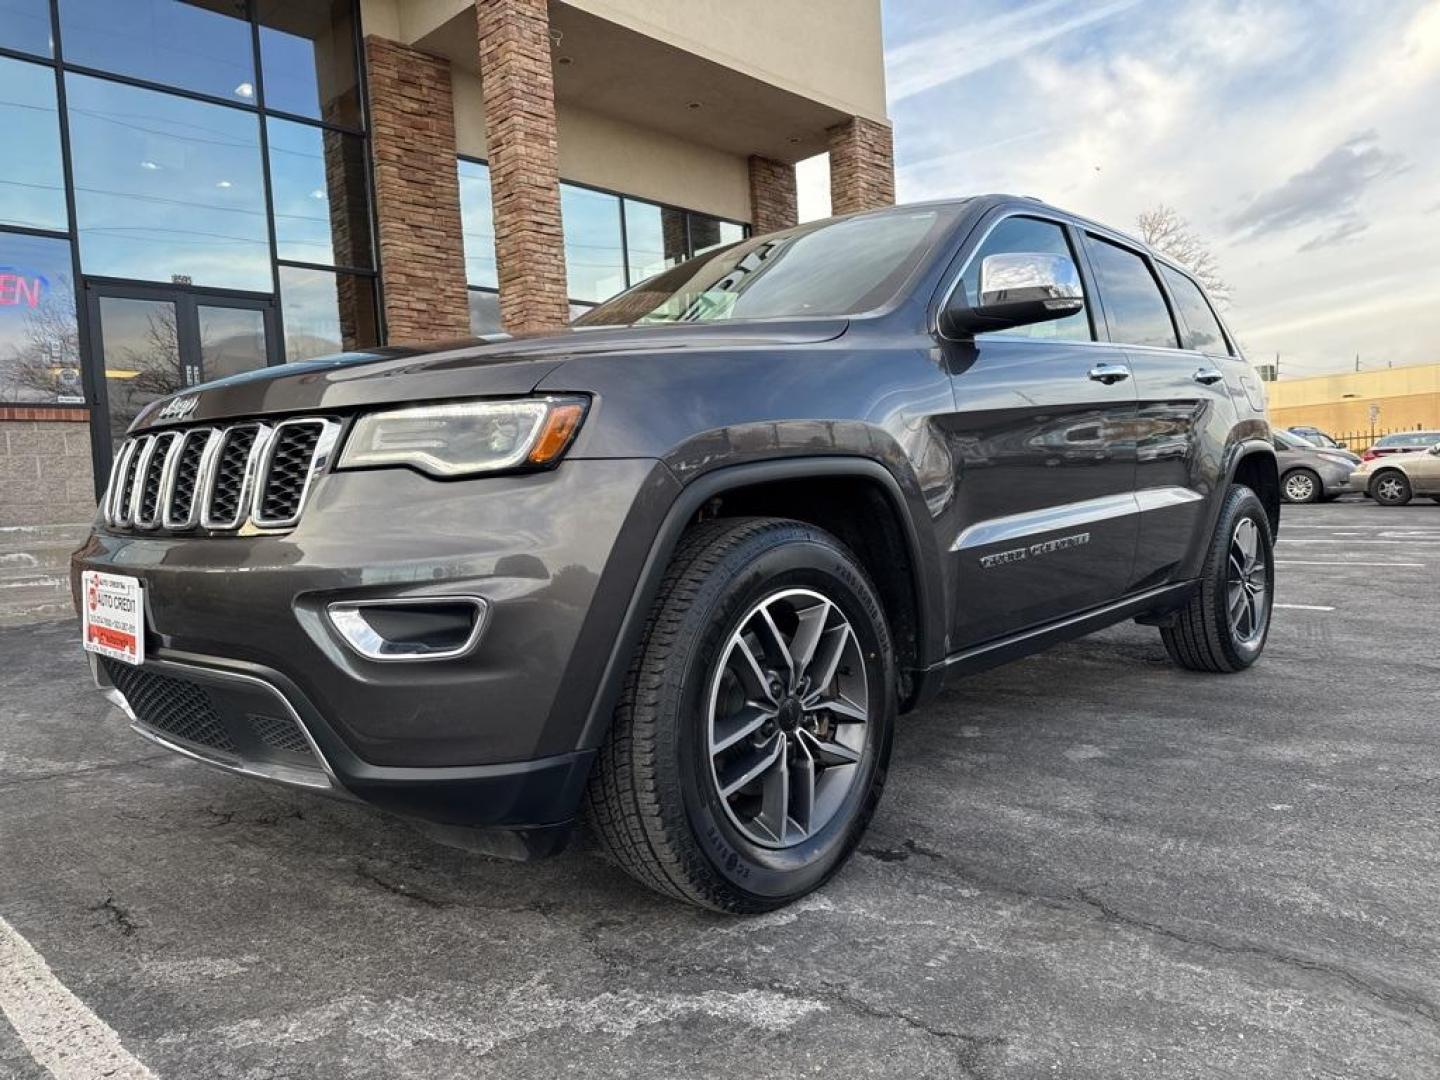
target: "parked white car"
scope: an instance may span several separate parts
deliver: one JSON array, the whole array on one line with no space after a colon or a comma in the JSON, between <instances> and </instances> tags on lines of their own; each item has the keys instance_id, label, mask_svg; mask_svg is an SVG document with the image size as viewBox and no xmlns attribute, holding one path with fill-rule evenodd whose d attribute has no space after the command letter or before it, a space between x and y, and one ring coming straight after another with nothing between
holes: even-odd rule
<instances>
[{"instance_id":1,"label":"parked white car","mask_svg":"<svg viewBox=\"0 0 1440 1080\"><path fill-rule=\"evenodd\" d=\"M1379 504L1389 506L1403 506L1416 496L1428 496L1440 503L1440 441L1421 452L1393 454L1368 460L1351 475L1351 489L1366 492Z\"/></svg>"}]
</instances>

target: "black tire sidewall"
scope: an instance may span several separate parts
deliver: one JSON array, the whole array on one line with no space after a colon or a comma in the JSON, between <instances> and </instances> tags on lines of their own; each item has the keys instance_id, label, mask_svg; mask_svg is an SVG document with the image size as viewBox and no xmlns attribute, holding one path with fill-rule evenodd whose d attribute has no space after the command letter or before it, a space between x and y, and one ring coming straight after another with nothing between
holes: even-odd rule
<instances>
[{"instance_id":1,"label":"black tire sidewall","mask_svg":"<svg viewBox=\"0 0 1440 1080\"><path fill-rule=\"evenodd\" d=\"M887 770L895 711L892 649L879 602L865 578L845 552L797 525L788 539L769 534L741 547L718 569L729 574L704 611L691 612L696 647L690 650L680 682L679 708L670 761L678 771L691 835L712 868L729 886L764 902L780 902L813 890L838 868L862 834L879 798ZM859 639L866 666L870 719L863 770L831 821L813 836L790 848L768 849L749 840L732 823L713 784L708 753L708 697L714 668L741 618L765 596L787 588L813 588L838 604Z\"/></svg>"},{"instance_id":2,"label":"black tire sidewall","mask_svg":"<svg viewBox=\"0 0 1440 1080\"><path fill-rule=\"evenodd\" d=\"M1258 497L1248 488L1236 487L1232 492L1224 508L1217 528L1206 587L1212 591L1216 625L1225 657L1236 670L1251 666L1263 652L1272 625L1275 588L1275 568L1272 532L1267 514ZM1244 643L1237 641L1230 626L1227 587L1229 550L1232 536L1240 521L1246 518L1253 520L1257 526L1266 574L1266 611L1264 632L1252 642Z\"/></svg>"}]
</instances>

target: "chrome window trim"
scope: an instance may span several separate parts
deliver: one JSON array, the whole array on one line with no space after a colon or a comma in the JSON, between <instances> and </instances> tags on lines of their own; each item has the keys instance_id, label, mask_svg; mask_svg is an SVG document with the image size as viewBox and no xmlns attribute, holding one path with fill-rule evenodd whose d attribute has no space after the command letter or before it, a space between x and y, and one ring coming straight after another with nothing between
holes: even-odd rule
<instances>
[{"instance_id":1,"label":"chrome window trim","mask_svg":"<svg viewBox=\"0 0 1440 1080\"><path fill-rule=\"evenodd\" d=\"M161 525L168 530L184 531L195 527L199 519L202 493L208 477L207 467L212 464L223 434L223 428L202 426L185 430L182 434L175 456L175 464L164 491L164 505L161 517ZM190 440L204 434L206 441L197 469L195 485L188 514L184 519L177 519L172 514L175 492L178 482L179 463Z\"/></svg>"},{"instance_id":2,"label":"chrome window trim","mask_svg":"<svg viewBox=\"0 0 1440 1080\"><path fill-rule=\"evenodd\" d=\"M333 601L326 605L326 616L332 630L345 646L364 659L384 663L403 663L428 662L460 658L474 651L489 624L491 604L482 597L470 594L449 594L451 595L398 596L392 597ZM368 649L350 639L334 621L333 613L339 610L351 610L364 607L422 606L467 603L474 607L476 613L474 625L464 642L453 649L419 655L387 655L375 650Z\"/></svg>"},{"instance_id":3,"label":"chrome window trim","mask_svg":"<svg viewBox=\"0 0 1440 1080\"><path fill-rule=\"evenodd\" d=\"M327 466L338 439L341 425L337 422L326 418L307 417L284 420L272 429L265 450L264 459L257 471L258 478L251 495L250 520L258 528L288 528L297 524L303 513L314 480ZM274 455L282 431L287 427L319 424L321 429L314 448L294 514L284 518L266 518L263 513L263 505Z\"/></svg>"},{"instance_id":4,"label":"chrome window trim","mask_svg":"<svg viewBox=\"0 0 1440 1080\"><path fill-rule=\"evenodd\" d=\"M220 448L216 453L216 461L209 477L200 514L201 526L206 529L217 530L233 530L239 528L246 518L259 460L268 442L271 429L269 425L259 421L237 423L224 430ZM211 513L214 490L219 474L219 460L223 455L224 441L242 429L250 427L252 422L256 428L256 435L248 454L244 468L234 516L227 520L218 520Z\"/></svg>"}]
</instances>

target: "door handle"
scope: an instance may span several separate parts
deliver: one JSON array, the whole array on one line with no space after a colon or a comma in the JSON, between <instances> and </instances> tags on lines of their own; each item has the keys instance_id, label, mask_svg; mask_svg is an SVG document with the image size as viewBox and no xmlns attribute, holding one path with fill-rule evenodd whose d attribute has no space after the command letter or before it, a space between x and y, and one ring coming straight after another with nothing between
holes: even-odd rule
<instances>
[{"instance_id":1,"label":"door handle","mask_svg":"<svg viewBox=\"0 0 1440 1080\"><path fill-rule=\"evenodd\" d=\"M1090 379L1106 385L1114 384L1129 378L1131 374L1130 370L1124 365L1119 364L1099 363L1090 369L1088 375Z\"/></svg>"},{"instance_id":2,"label":"door handle","mask_svg":"<svg viewBox=\"0 0 1440 1080\"><path fill-rule=\"evenodd\" d=\"M1212 385L1223 381L1224 377L1223 373L1213 368L1201 368L1195 372L1192 377L1195 382L1204 385Z\"/></svg>"}]
</instances>

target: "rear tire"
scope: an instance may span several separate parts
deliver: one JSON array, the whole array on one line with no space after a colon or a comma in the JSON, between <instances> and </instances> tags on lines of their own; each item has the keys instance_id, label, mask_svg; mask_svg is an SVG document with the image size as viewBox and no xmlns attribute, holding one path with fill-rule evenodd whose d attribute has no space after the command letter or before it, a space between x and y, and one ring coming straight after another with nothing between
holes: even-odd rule
<instances>
[{"instance_id":1,"label":"rear tire","mask_svg":"<svg viewBox=\"0 0 1440 1080\"><path fill-rule=\"evenodd\" d=\"M840 868L862 836L884 787L896 707L893 648L878 596L855 557L833 536L809 524L777 518L738 518L707 521L687 531L666 573L629 671L619 705L587 790L586 815L601 844L621 867L649 888L684 901L732 914L776 909L819 887Z\"/></svg>"},{"instance_id":2,"label":"rear tire","mask_svg":"<svg viewBox=\"0 0 1440 1080\"><path fill-rule=\"evenodd\" d=\"M1296 468L1286 473L1281 482L1282 494L1285 502L1295 504L1313 503L1323 499L1323 485L1318 474L1308 468Z\"/></svg>"},{"instance_id":3,"label":"rear tire","mask_svg":"<svg viewBox=\"0 0 1440 1080\"><path fill-rule=\"evenodd\" d=\"M1411 501L1413 493L1408 477L1398 469L1391 468L1379 471L1373 476L1368 487L1369 494L1377 503L1387 506L1404 506Z\"/></svg>"},{"instance_id":4,"label":"rear tire","mask_svg":"<svg viewBox=\"0 0 1440 1080\"><path fill-rule=\"evenodd\" d=\"M1258 659L1268 637L1273 598L1274 567L1273 542L1268 516L1258 497L1248 487L1236 485L1227 490L1198 586L1184 607L1175 615L1173 625L1161 627L1160 633L1169 656L1176 665L1194 672L1231 673L1246 669Z\"/></svg>"}]
</instances>

